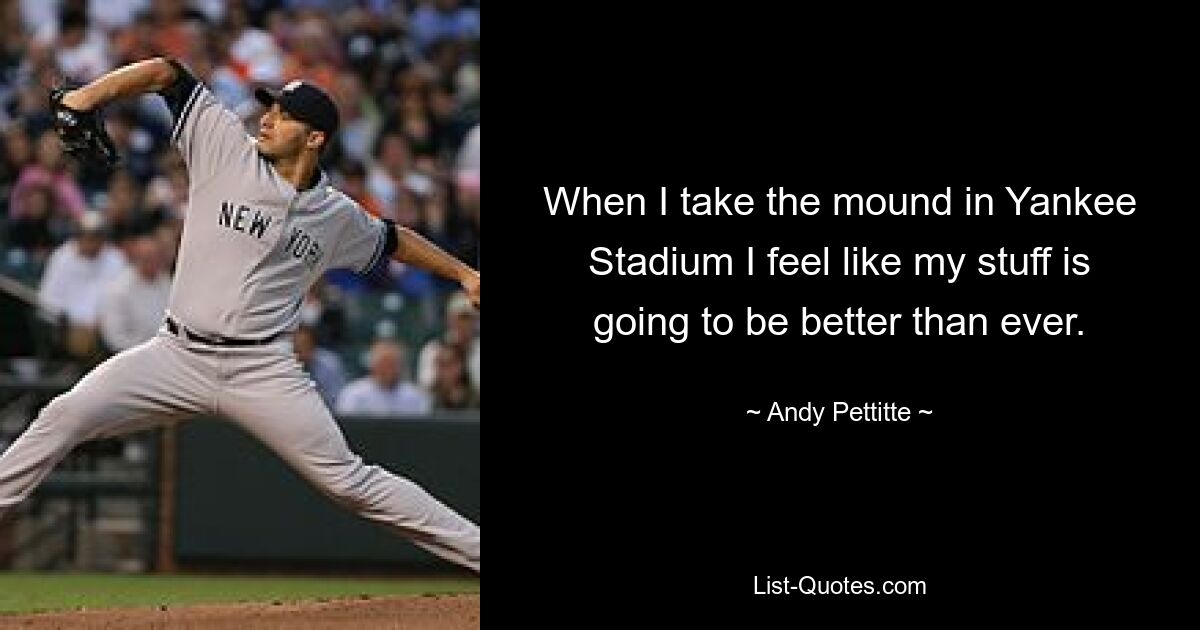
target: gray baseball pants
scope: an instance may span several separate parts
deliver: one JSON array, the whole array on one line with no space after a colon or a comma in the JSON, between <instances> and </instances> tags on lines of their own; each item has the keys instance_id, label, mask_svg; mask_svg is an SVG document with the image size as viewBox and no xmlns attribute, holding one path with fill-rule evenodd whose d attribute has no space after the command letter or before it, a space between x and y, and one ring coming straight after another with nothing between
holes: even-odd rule
<instances>
[{"instance_id":1,"label":"gray baseball pants","mask_svg":"<svg viewBox=\"0 0 1200 630\"><path fill-rule=\"evenodd\" d=\"M154 339L106 360L65 393L52 400L26 430L0 457L0 519L21 503L74 447L87 440L113 437L204 414L227 418L264 444L326 496L363 517L383 524L435 555L478 572L480 568L480 528L437 500L416 484L374 465L367 465L351 451L330 412L294 356L290 336L264 346L244 347L211 346L178 338L163 329Z\"/></svg>"}]
</instances>

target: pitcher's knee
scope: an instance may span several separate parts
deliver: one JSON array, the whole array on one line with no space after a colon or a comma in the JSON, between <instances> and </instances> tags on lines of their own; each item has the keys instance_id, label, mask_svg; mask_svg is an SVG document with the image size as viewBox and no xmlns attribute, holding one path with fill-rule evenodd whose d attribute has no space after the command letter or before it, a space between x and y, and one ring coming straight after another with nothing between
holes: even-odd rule
<instances>
[{"instance_id":1,"label":"pitcher's knee","mask_svg":"<svg viewBox=\"0 0 1200 630\"><path fill-rule=\"evenodd\" d=\"M340 505L353 511L366 515L381 513L389 513L395 510L394 501L398 493L402 493L405 481L388 473L377 466L358 463L327 475L322 485L329 496Z\"/></svg>"},{"instance_id":2,"label":"pitcher's knee","mask_svg":"<svg viewBox=\"0 0 1200 630\"><path fill-rule=\"evenodd\" d=\"M341 506L357 511L365 509L370 506L369 486L367 482L368 474L367 468L360 463L325 473L318 482L322 490L333 500Z\"/></svg>"}]
</instances>

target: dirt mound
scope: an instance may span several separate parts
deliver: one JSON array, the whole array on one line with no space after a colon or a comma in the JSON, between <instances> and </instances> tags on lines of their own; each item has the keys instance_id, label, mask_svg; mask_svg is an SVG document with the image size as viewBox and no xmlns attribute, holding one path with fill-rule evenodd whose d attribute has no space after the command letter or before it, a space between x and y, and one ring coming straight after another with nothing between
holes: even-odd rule
<instances>
[{"instance_id":1,"label":"dirt mound","mask_svg":"<svg viewBox=\"0 0 1200 630\"><path fill-rule=\"evenodd\" d=\"M0 617L0 628L44 629L68 627L72 630L107 629L194 628L215 629L309 629L344 628L426 630L454 630L480 627L480 595L474 594L297 602L209 605L152 609L115 609Z\"/></svg>"}]
</instances>

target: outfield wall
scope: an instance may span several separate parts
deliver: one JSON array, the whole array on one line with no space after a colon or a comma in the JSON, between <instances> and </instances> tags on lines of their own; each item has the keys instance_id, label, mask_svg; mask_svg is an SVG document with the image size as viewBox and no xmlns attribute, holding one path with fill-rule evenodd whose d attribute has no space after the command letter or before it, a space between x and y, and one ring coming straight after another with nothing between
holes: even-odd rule
<instances>
[{"instance_id":1,"label":"outfield wall","mask_svg":"<svg viewBox=\"0 0 1200 630\"><path fill-rule=\"evenodd\" d=\"M446 564L380 527L346 512L321 495L260 444L224 421L198 420L180 426L177 442L174 537L175 559L180 565L249 562L280 563L356 563L430 567ZM370 464L378 464L413 480L472 520L480 522L480 428L478 411L470 414L401 419L346 418L339 421L352 448Z\"/></svg>"}]
</instances>

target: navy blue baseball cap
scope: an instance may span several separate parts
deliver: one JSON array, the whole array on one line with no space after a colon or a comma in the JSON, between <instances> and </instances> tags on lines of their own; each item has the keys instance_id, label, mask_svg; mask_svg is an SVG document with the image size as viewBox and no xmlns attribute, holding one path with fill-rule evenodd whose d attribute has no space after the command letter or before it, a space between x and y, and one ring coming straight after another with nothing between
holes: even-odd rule
<instances>
[{"instance_id":1,"label":"navy blue baseball cap","mask_svg":"<svg viewBox=\"0 0 1200 630\"><path fill-rule=\"evenodd\" d=\"M339 123L339 115L335 103L325 91L310 83L297 80L287 84L280 90L276 91L265 88L255 89L255 99L267 107L277 103L294 118L308 124L330 137L336 133Z\"/></svg>"}]
</instances>

